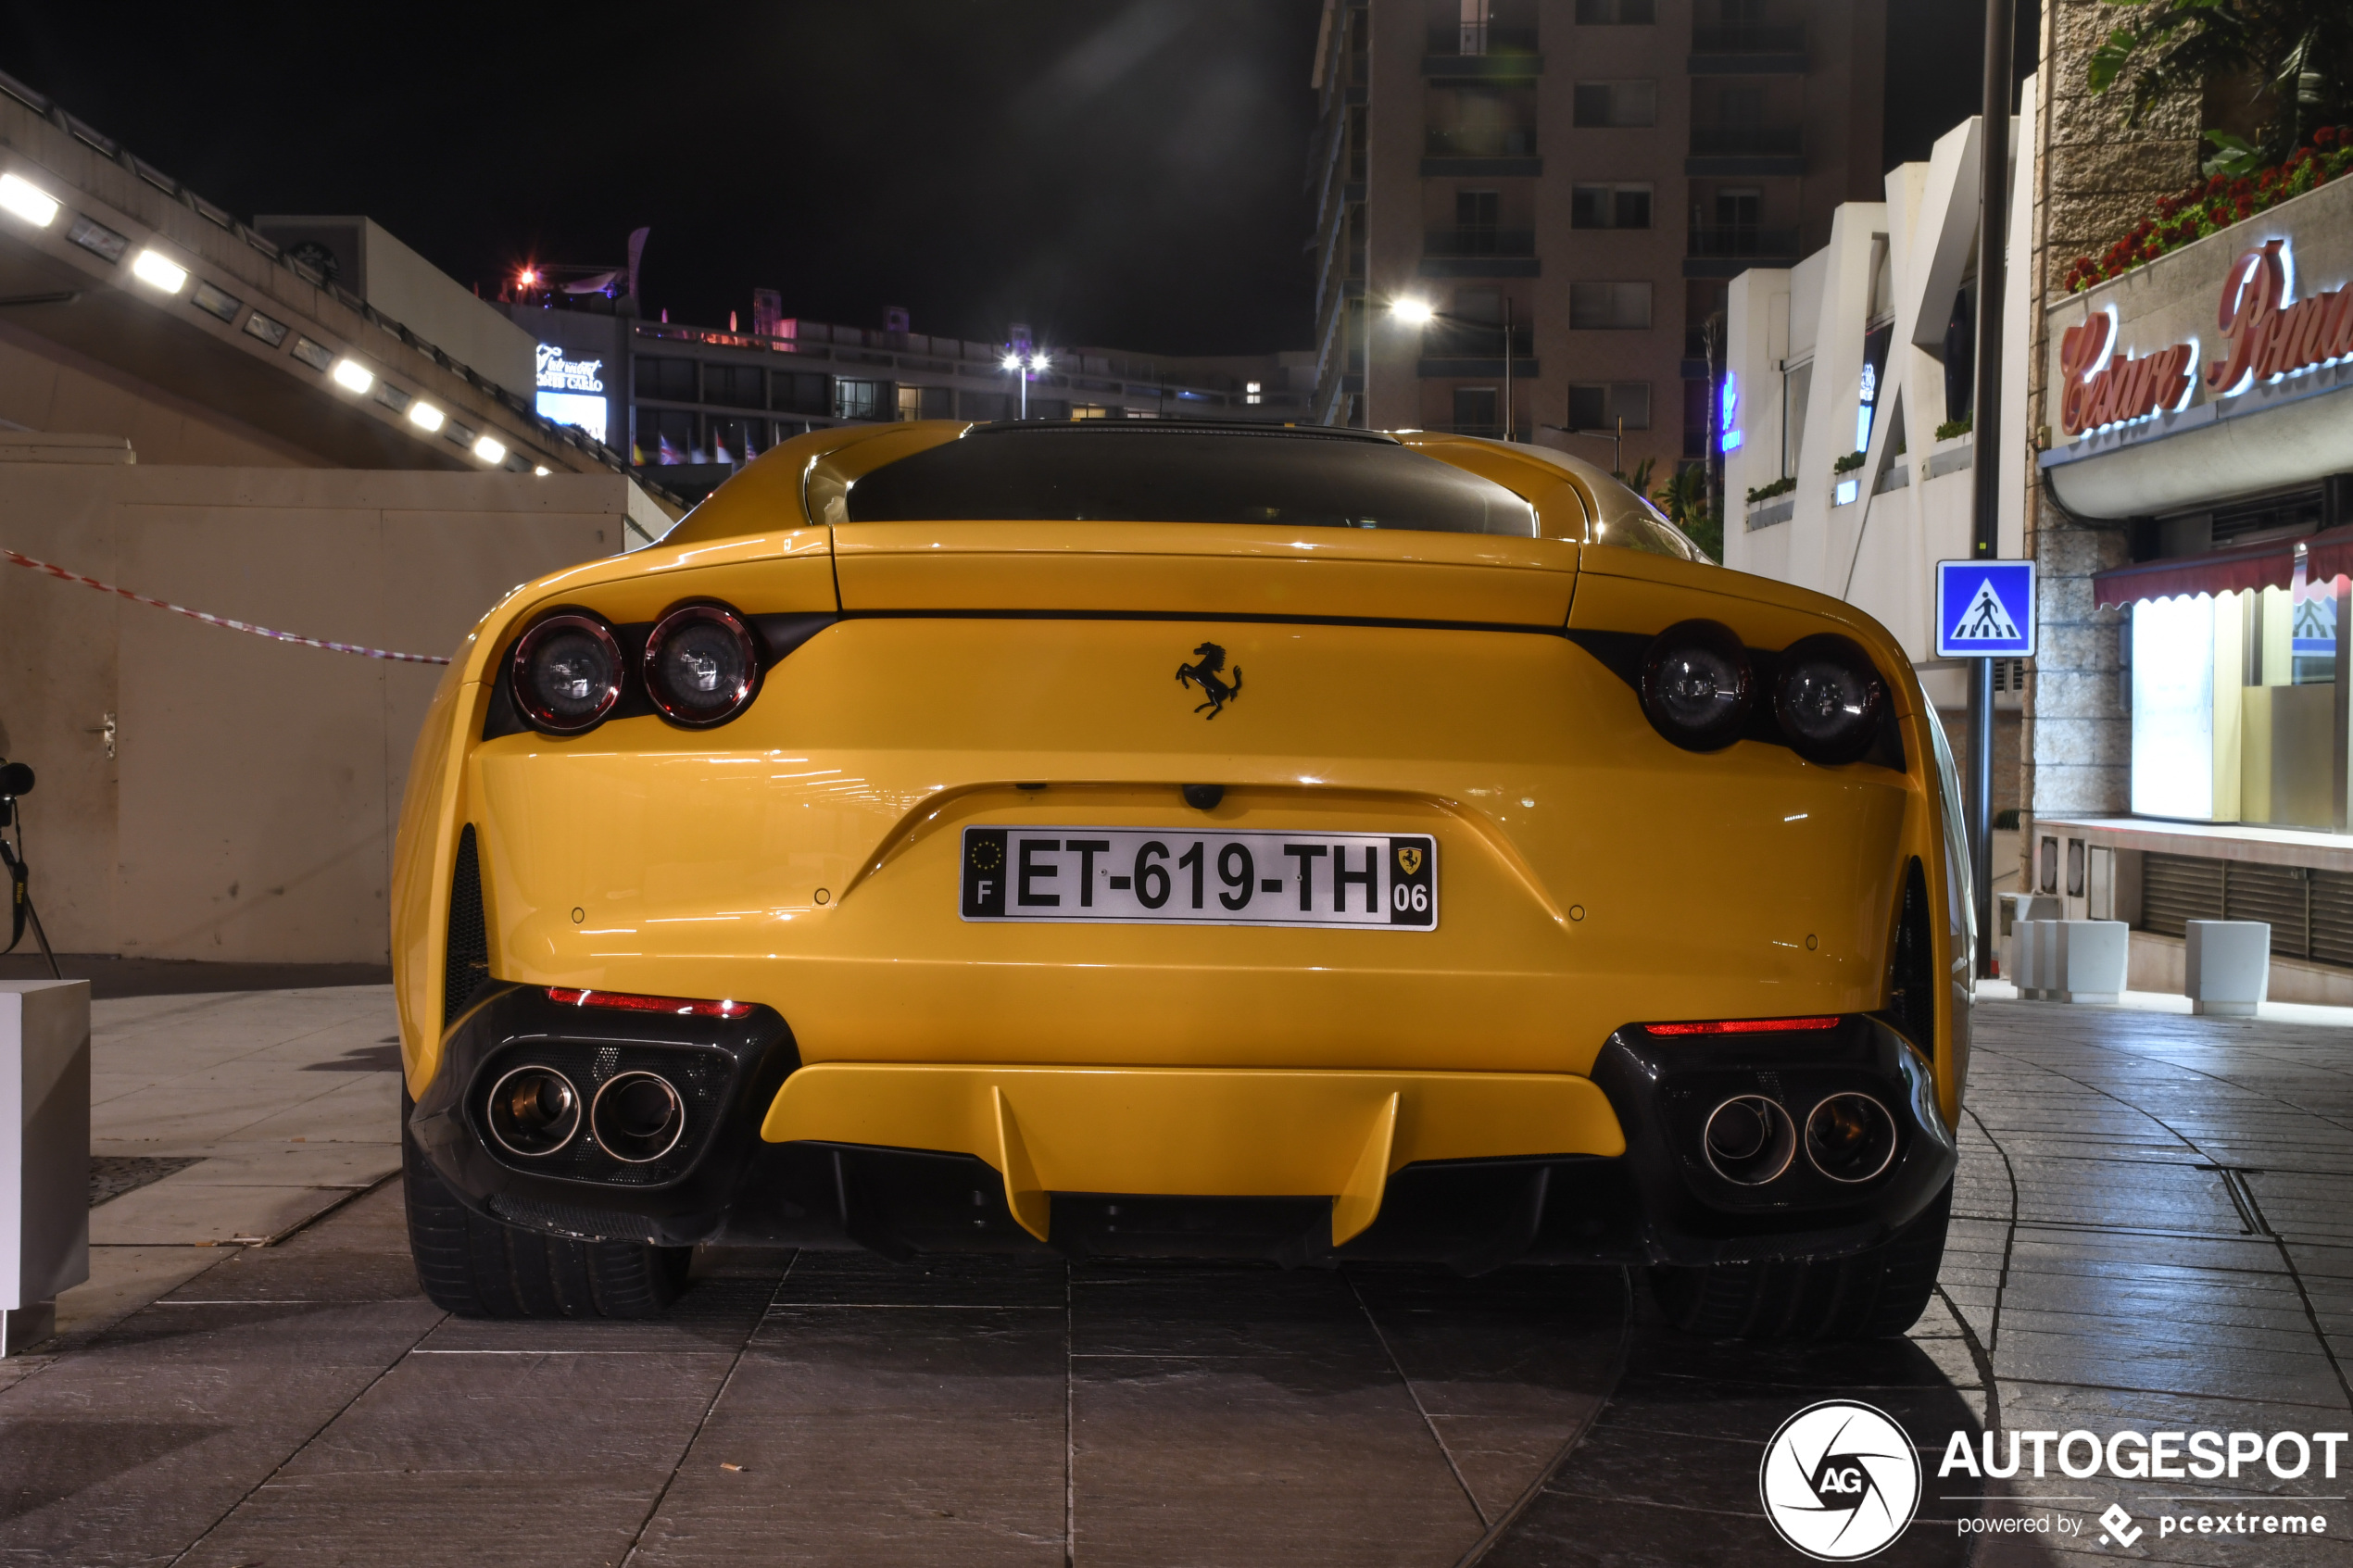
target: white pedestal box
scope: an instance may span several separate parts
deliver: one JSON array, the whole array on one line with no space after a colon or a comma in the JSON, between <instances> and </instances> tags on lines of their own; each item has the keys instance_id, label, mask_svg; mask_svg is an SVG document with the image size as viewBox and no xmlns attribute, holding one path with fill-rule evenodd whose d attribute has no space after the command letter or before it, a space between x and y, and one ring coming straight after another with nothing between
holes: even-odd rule
<instances>
[{"instance_id":1,"label":"white pedestal box","mask_svg":"<svg viewBox=\"0 0 2353 1568\"><path fill-rule=\"evenodd\" d=\"M2030 982L2020 976L2021 966L2032 961L2022 951L2022 924L2032 921L2055 921L2064 917L2064 904L2057 896L2025 893L2003 893L1996 896L1997 910L1996 943L2002 976L2019 986L2020 996L2025 997Z\"/></svg>"},{"instance_id":2,"label":"white pedestal box","mask_svg":"<svg viewBox=\"0 0 2353 1568\"><path fill-rule=\"evenodd\" d=\"M2129 950L2129 926L2121 922L2041 920L2018 922L2016 947L2020 961L2019 989L2022 997L2057 1001L2112 1005L2120 1001L2125 985Z\"/></svg>"},{"instance_id":3,"label":"white pedestal box","mask_svg":"<svg viewBox=\"0 0 2353 1568\"><path fill-rule=\"evenodd\" d=\"M0 1355L15 1354L53 1332L56 1297L88 1278L88 1196L91 1122L90 991L88 981L0 981Z\"/></svg>"},{"instance_id":4,"label":"white pedestal box","mask_svg":"<svg viewBox=\"0 0 2353 1568\"><path fill-rule=\"evenodd\" d=\"M2265 922L2190 920L2184 923L2184 988L2196 1014L2252 1017L2268 994L2271 927Z\"/></svg>"}]
</instances>

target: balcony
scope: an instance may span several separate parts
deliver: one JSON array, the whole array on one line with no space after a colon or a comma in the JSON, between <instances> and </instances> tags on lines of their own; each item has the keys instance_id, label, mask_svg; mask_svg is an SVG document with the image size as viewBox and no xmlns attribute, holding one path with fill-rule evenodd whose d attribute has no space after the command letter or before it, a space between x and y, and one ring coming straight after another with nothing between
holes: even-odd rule
<instances>
[{"instance_id":1,"label":"balcony","mask_svg":"<svg viewBox=\"0 0 2353 1568\"><path fill-rule=\"evenodd\" d=\"M1692 127L1685 173L1695 177L1798 175L1805 173L1802 130L1798 126L1720 125Z\"/></svg>"},{"instance_id":2,"label":"balcony","mask_svg":"<svg viewBox=\"0 0 2353 1568\"><path fill-rule=\"evenodd\" d=\"M1418 268L1419 276L1433 278L1479 278L1534 277L1540 275L1541 264L1536 260L1533 231L1477 227L1433 228L1426 232L1424 254Z\"/></svg>"},{"instance_id":3,"label":"balcony","mask_svg":"<svg viewBox=\"0 0 2353 1568\"><path fill-rule=\"evenodd\" d=\"M1692 226L1688 232L1683 275L1688 278L1730 278L1753 267L1785 267L1794 265L1801 256L1798 232L1793 228L1739 225Z\"/></svg>"},{"instance_id":4,"label":"balcony","mask_svg":"<svg viewBox=\"0 0 2353 1568\"><path fill-rule=\"evenodd\" d=\"M1537 53L1538 36L1534 28L1511 28L1491 24L1463 24L1442 23L1430 26L1426 37L1426 56L1434 60L1511 59L1523 69L1533 69L1523 63Z\"/></svg>"},{"instance_id":5,"label":"balcony","mask_svg":"<svg viewBox=\"0 0 2353 1568\"><path fill-rule=\"evenodd\" d=\"M1434 128L1427 131L1422 171L1424 176L1534 176L1541 172L1541 159L1534 153L1535 134L1532 127L1480 127Z\"/></svg>"},{"instance_id":6,"label":"balcony","mask_svg":"<svg viewBox=\"0 0 2353 1568\"><path fill-rule=\"evenodd\" d=\"M1431 229L1426 233L1425 255L1435 257L1534 257L1534 231L1477 227Z\"/></svg>"},{"instance_id":7,"label":"balcony","mask_svg":"<svg viewBox=\"0 0 2353 1568\"><path fill-rule=\"evenodd\" d=\"M1695 27L1686 69L1694 77L1728 76L1803 75L1809 69L1802 27L1743 26Z\"/></svg>"},{"instance_id":8,"label":"balcony","mask_svg":"<svg viewBox=\"0 0 2353 1568\"><path fill-rule=\"evenodd\" d=\"M1423 378L1502 377L1505 370L1504 334L1500 325L1487 328L1443 321L1423 331L1416 373ZM1516 379L1534 379L1540 374L1540 363L1534 358L1532 328L1516 324L1511 335L1511 370Z\"/></svg>"}]
</instances>

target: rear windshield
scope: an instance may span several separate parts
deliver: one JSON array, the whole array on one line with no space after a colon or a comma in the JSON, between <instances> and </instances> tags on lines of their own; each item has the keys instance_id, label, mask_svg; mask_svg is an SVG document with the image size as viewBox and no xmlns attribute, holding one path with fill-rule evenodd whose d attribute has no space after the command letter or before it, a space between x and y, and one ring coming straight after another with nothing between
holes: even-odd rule
<instances>
[{"instance_id":1,"label":"rear windshield","mask_svg":"<svg viewBox=\"0 0 2353 1568\"><path fill-rule=\"evenodd\" d=\"M1536 518L1529 504L1504 487L1385 439L1294 433L1129 428L1089 422L975 427L962 437L899 459L856 480L847 497L847 519L853 521L1175 521L1416 531L1536 536Z\"/></svg>"}]
</instances>

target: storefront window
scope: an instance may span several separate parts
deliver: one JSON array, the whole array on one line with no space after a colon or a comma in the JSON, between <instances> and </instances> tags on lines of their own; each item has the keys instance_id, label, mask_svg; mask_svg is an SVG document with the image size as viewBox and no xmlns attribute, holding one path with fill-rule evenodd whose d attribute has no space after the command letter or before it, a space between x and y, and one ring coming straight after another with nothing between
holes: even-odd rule
<instances>
[{"instance_id":1,"label":"storefront window","mask_svg":"<svg viewBox=\"0 0 2353 1568\"><path fill-rule=\"evenodd\" d=\"M2237 681L2217 682L2217 646L2238 647L2238 595L2139 600L2133 608L2131 809L2137 814L2202 821L2236 820L2236 800L2219 800L2218 784L2227 776L2235 797Z\"/></svg>"}]
</instances>

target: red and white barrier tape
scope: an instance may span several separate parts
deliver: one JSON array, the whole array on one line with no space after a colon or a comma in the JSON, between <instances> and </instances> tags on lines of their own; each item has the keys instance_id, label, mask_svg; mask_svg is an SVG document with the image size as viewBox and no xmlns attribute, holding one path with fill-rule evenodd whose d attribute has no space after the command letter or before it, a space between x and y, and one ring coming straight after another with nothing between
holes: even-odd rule
<instances>
[{"instance_id":1,"label":"red and white barrier tape","mask_svg":"<svg viewBox=\"0 0 2353 1568\"><path fill-rule=\"evenodd\" d=\"M7 561L145 605L170 610L207 624L302 646L379 659L422 664L447 665L448 658L376 649L278 631L208 613L136 593L1 547L0 556Z\"/></svg>"}]
</instances>

